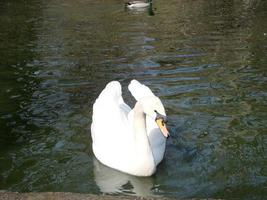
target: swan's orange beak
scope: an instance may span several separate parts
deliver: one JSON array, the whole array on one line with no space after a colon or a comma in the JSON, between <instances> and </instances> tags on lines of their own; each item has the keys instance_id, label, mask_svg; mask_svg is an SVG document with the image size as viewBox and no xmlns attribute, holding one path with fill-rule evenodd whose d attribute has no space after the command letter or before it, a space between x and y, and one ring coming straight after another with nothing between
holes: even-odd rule
<instances>
[{"instance_id":1,"label":"swan's orange beak","mask_svg":"<svg viewBox=\"0 0 267 200\"><path fill-rule=\"evenodd\" d=\"M169 137L169 131L167 129L166 124L163 118L156 118L156 122L161 131L163 135L167 138Z\"/></svg>"}]
</instances>

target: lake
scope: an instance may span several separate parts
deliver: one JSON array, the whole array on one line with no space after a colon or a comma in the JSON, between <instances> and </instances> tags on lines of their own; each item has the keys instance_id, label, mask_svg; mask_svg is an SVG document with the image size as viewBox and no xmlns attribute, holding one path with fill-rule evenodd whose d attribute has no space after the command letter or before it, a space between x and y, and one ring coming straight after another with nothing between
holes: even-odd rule
<instances>
[{"instance_id":1,"label":"lake","mask_svg":"<svg viewBox=\"0 0 267 200\"><path fill-rule=\"evenodd\" d=\"M0 184L0 190L25 192L57 191L101 194L151 196L159 196L181 198L215 198L264 199L267 195L267 50L267 1L257 0L206 1L202 0L154 0L151 8L140 10L129 10L125 8L124 1L114 0L93 1L89 0L64 0L44 1L40 0L14 1L0 1ZM127 175L104 166L95 159L92 152L90 130L93 103L101 91L110 80L117 80L121 82L125 101L132 106L136 103L126 88L132 79L136 79L150 87L155 94L160 97L166 109L171 136L167 142L165 158L153 176L145 178Z\"/></svg>"}]
</instances>

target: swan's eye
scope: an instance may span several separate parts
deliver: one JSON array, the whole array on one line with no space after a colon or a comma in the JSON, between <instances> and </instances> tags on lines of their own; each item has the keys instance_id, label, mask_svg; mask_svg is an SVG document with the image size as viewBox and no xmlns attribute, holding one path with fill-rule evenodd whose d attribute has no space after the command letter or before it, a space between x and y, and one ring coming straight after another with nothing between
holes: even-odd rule
<instances>
[{"instance_id":1,"label":"swan's eye","mask_svg":"<svg viewBox=\"0 0 267 200\"><path fill-rule=\"evenodd\" d=\"M155 109L154 111L157 115L156 116L156 120L159 119L161 119L162 123L162 126L165 126L163 125L167 123L167 117L158 113Z\"/></svg>"}]
</instances>

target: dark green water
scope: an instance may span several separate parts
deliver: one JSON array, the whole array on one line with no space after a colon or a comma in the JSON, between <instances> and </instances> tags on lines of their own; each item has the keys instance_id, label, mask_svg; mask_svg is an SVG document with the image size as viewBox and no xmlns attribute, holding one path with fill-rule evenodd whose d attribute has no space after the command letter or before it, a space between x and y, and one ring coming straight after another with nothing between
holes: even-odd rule
<instances>
[{"instance_id":1,"label":"dark green water","mask_svg":"<svg viewBox=\"0 0 267 200\"><path fill-rule=\"evenodd\" d=\"M267 2L263 0L195 1L191 0L155 0L153 7L154 15L149 15L148 11L125 11L123 1L115 0L94 1L90 0L80 0L76 1L64 0L45 1L39 0L2 0L0 4L0 171L0 190L7 190L24 192L33 191L61 191L99 194L105 192L117 194L164 196L186 198L201 197L249 199L267 199L267 32ZM133 77L146 84L163 100L169 119L169 127L173 136L167 142L166 156L155 175L149 178L139 178L126 175L102 166L93 157L91 146L90 127L93 102L106 83L114 79L121 81L125 92L125 101L133 104L133 99L126 90L128 83Z\"/></svg>"}]
</instances>

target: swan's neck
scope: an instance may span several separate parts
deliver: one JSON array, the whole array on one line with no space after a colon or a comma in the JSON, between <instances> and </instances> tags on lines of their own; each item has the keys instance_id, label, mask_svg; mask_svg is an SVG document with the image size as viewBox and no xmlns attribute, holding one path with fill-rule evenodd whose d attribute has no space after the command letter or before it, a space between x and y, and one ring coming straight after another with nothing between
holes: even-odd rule
<instances>
[{"instance_id":1,"label":"swan's neck","mask_svg":"<svg viewBox=\"0 0 267 200\"><path fill-rule=\"evenodd\" d=\"M143 163L145 165L140 167L145 168L143 169L154 171L155 169L155 164L153 155L151 147L148 139L146 125L146 116L143 110L141 103L137 102L134 108L134 116L133 120L135 143L136 159L138 159L139 163Z\"/></svg>"},{"instance_id":2,"label":"swan's neck","mask_svg":"<svg viewBox=\"0 0 267 200\"><path fill-rule=\"evenodd\" d=\"M147 137L146 128L146 117L141 104L138 102L137 102L134 108L134 117L133 121L134 129L135 138L137 142L143 144L138 146L140 146L148 148L150 148L149 142Z\"/></svg>"}]
</instances>

